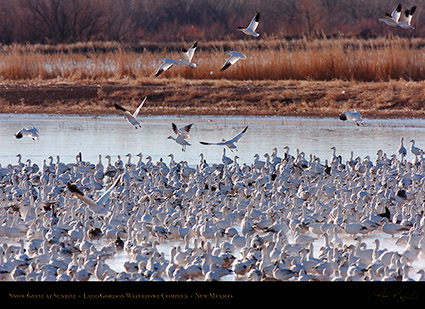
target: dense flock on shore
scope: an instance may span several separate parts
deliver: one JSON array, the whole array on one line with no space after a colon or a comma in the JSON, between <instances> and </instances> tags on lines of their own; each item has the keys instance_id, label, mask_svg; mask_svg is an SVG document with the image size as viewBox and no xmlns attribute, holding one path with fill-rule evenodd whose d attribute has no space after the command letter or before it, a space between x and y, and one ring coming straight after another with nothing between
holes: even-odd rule
<instances>
[{"instance_id":1,"label":"dense flock on shore","mask_svg":"<svg viewBox=\"0 0 425 309\"><path fill-rule=\"evenodd\" d=\"M410 162L405 159L405 148L398 154L388 155L379 150L375 158L352 156L344 161L334 147L326 160L286 147L264 154L264 159L257 154L251 163L239 163L237 154L231 158L223 154L221 164L208 164L201 153L198 165L190 167L185 161L175 162L172 154L166 159L153 162L151 157L137 154L137 160L128 153L125 158L99 155L98 162L86 162L80 152L73 163L65 163L59 158L48 157L40 167L18 155L17 163L0 167L0 240L0 279L21 281L152 280L254 280L386 281L391 280L425 280L424 270L409 274L413 262L425 256L424 203L425 165L422 151ZM121 270L114 269L109 265L118 254L126 257ZM380 240L384 234L390 234L395 243L392 249L383 247ZM161 250L167 243L169 250Z\"/></svg>"}]
</instances>

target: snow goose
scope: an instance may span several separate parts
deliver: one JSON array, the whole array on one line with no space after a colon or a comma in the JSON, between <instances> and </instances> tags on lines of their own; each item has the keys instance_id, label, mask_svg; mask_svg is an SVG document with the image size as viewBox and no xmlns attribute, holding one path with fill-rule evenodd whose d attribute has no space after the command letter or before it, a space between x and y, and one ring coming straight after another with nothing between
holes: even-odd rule
<instances>
[{"instance_id":1,"label":"snow goose","mask_svg":"<svg viewBox=\"0 0 425 309\"><path fill-rule=\"evenodd\" d=\"M172 66L176 65L176 66L180 64L180 62L172 59L166 58L160 59L162 62L155 74L155 77L158 77L162 72L166 71L172 67Z\"/></svg>"},{"instance_id":2,"label":"snow goose","mask_svg":"<svg viewBox=\"0 0 425 309\"><path fill-rule=\"evenodd\" d=\"M258 12L257 11L255 15L253 18L248 26L249 27L243 28L245 27L238 27L238 30L243 32L244 34L249 35L256 37L257 37L261 34L259 34L255 32L259 24L260 17L260 13Z\"/></svg>"},{"instance_id":3,"label":"snow goose","mask_svg":"<svg viewBox=\"0 0 425 309\"><path fill-rule=\"evenodd\" d=\"M28 128L23 128L14 134L17 139L20 139L24 137L29 137L33 139L34 140L38 140L39 138L39 131L33 126L32 126Z\"/></svg>"},{"instance_id":4,"label":"snow goose","mask_svg":"<svg viewBox=\"0 0 425 309\"><path fill-rule=\"evenodd\" d=\"M385 13L385 18L379 18L378 20L379 22L383 22L388 25L393 27L397 27L398 26L398 22L402 13L402 6L401 4L397 4L399 5L393 10L391 14L387 13Z\"/></svg>"},{"instance_id":5,"label":"snow goose","mask_svg":"<svg viewBox=\"0 0 425 309\"><path fill-rule=\"evenodd\" d=\"M411 146L410 149L413 155L414 154L416 156L420 155L421 153L421 149L415 146L415 141L416 140L412 139L409 141L411 142Z\"/></svg>"},{"instance_id":6,"label":"snow goose","mask_svg":"<svg viewBox=\"0 0 425 309\"><path fill-rule=\"evenodd\" d=\"M179 129L175 123L172 123L172 129L176 135L182 135L184 139L188 139L190 137L189 134L190 131L193 124L194 123L185 126Z\"/></svg>"},{"instance_id":7,"label":"snow goose","mask_svg":"<svg viewBox=\"0 0 425 309\"><path fill-rule=\"evenodd\" d=\"M401 136L400 145L398 149L398 152L401 157L402 162L404 158L407 154L407 151L403 144L404 140L403 136L402 138Z\"/></svg>"},{"instance_id":8,"label":"snow goose","mask_svg":"<svg viewBox=\"0 0 425 309\"><path fill-rule=\"evenodd\" d=\"M406 231L410 230L410 228L402 226L398 224L389 222L388 218L384 217L383 219L384 223L382 226L382 231L385 233L393 235L399 232Z\"/></svg>"},{"instance_id":9,"label":"snow goose","mask_svg":"<svg viewBox=\"0 0 425 309\"><path fill-rule=\"evenodd\" d=\"M79 190L75 184L71 184L70 182L67 182L67 186L71 193L73 195L84 202L88 205L91 211L98 214L107 215L109 212L102 206L105 204L109 197L112 191L118 184L121 179L122 173L121 175L117 177L113 184L106 190L100 198L95 201L88 197L84 195L84 193Z\"/></svg>"},{"instance_id":10,"label":"snow goose","mask_svg":"<svg viewBox=\"0 0 425 309\"><path fill-rule=\"evenodd\" d=\"M236 150L237 150L237 148L236 144L241 138L247 130L248 128L248 124L243 130L231 139L227 140L223 139L221 140L223 141L215 143L203 142L201 141L200 143L204 145L213 145L224 146L228 147L231 151Z\"/></svg>"},{"instance_id":11,"label":"snow goose","mask_svg":"<svg viewBox=\"0 0 425 309\"><path fill-rule=\"evenodd\" d=\"M147 97L146 96L138 107L133 114L132 114L124 108L121 106L117 104L114 104L114 106L126 119L129 123L137 129L137 128L141 128L141 124L139 122L136 118L137 117L139 113L141 108L147 99Z\"/></svg>"},{"instance_id":12,"label":"snow goose","mask_svg":"<svg viewBox=\"0 0 425 309\"><path fill-rule=\"evenodd\" d=\"M411 7L413 8L407 9L405 10L403 14L402 13L398 21L397 26L398 26L404 29L409 29L413 30L416 29L412 26L411 25L412 18L414 13L416 9L416 6Z\"/></svg>"},{"instance_id":13,"label":"snow goose","mask_svg":"<svg viewBox=\"0 0 425 309\"><path fill-rule=\"evenodd\" d=\"M173 136L168 136L168 139L172 139L173 140L177 143L181 145L182 145L182 151L185 151L187 146L191 146L191 144L185 140L188 139L190 137L189 134L192 124L187 125L181 128L178 128L175 123L172 123L172 128L175 134L177 134L177 138L171 137Z\"/></svg>"},{"instance_id":14,"label":"snow goose","mask_svg":"<svg viewBox=\"0 0 425 309\"><path fill-rule=\"evenodd\" d=\"M347 121L345 120L353 121L358 125L356 126L364 125L364 123L363 119L361 115L357 110L352 110L354 111L345 111L340 114L339 117L342 121Z\"/></svg>"},{"instance_id":15,"label":"snow goose","mask_svg":"<svg viewBox=\"0 0 425 309\"><path fill-rule=\"evenodd\" d=\"M198 42L196 40L188 50L184 49L183 51L183 54L181 59L179 61L181 64L189 66L192 68L196 68L196 64L192 62L192 59L194 55L195 51L197 47Z\"/></svg>"},{"instance_id":16,"label":"snow goose","mask_svg":"<svg viewBox=\"0 0 425 309\"><path fill-rule=\"evenodd\" d=\"M228 58L223 66L220 71L223 71L227 69L232 65L236 63L238 60L243 59L243 61L247 57L243 54L239 52L235 51L231 51L226 54L228 54L231 56Z\"/></svg>"},{"instance_id":17,"label":"snow goose","mask_svg":"<svg viewBox=\"0 0 425 309\"><path fill-rule=\"evenodd\" d=\"M189 146L191 146L191 144L187 141L185 139L183 136L184 135L179 135L176 137L168 136L167 139L171 139L175 141L178 144L182 146L182 150L183 152L186 151L186 147Z\"/></svg>"}]
</instances>

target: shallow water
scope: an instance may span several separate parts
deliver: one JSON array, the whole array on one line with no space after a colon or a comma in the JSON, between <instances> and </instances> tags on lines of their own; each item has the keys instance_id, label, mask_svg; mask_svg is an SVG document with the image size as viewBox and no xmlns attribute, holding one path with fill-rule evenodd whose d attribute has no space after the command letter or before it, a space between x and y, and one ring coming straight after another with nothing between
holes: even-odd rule
<instances>
[{"instance_id":1,"label":"shallow water","mask_svg":"<svg viewBox=\"0 0 425 309\"><path fill-rule=\"evenodd\" d=\"M120 117L111 116L105 117L81 117L50 115L21 115L5 114L0 116L2 127L0 134L0 164L4 165L16 162L16 154L20 153L24 160L29 159L38 164L50 156L60 155L62 162L73 162L77 153L82 151L83 159L96 162L99 154L105 155L110 154L114 161L118 153L124 161L126 153L130 153L134 156L141 151L144 157L151 155L155 162L161 158L168 162L167 154L174 153L176 161L185 160L191 165L199 163L199 153L203 153L208 163L216 163L221 161L222 147L201 145L198 141L216 142L231 138L242 130L245 125L249 124L249 128L238 144L238 153L231 154L228 150L226 155L232 157L236 154L240 157L239 163L252 163L254 154L271 153L274 147L278 147L278 155L282 156L284 146L289 146L293 155L297 148L309 155L314 154L323 160L332 157L330 147L336 146L338 154L342 155L344 161L349 159L351 151L362 158L367 155L374 159L379 148L389 155L396 154L400 143L400 138L404 136L406 149L410 146L409 140L414 138L418 147L425 147L425 119L398 119L384 120L366 119L365 126L359 127L351 122L343 122L338 119L325 118L277 117L225 117L203 116L189 117L158 116L138 117L143 127L136 130ZM174 134L171 129L171 122L175 122L179 127L193 122L190 141L192 145L183 153L180 146L166 137ZM17 141L13 134L23 127L33 125L40 131L40 139L36 141L26 138ZM413 159L413 155L409 152L407 160Z\"/></svg>"},{"instance_id":2,"label":"shallow water","mask_svg":"<svg viewBox=\"0 0 425 309\"><path fill-rule=\"evenodd\" d=\"M7 114L0 117L3 128L0 133L0 164L5 165L16 162L16 154L20 153L24 160L29 159L38 164L49 157L59 155L64 163L74 162L76 153L81 152L85 161L97 162L99 154L112 156L113 161L118 153L125 161L127 153L135 154L142 152L145 157L151 155L154 162L162 158L168 162L167 154L174 153L176 161L185 160L192 166L199 162L199 155L202 151L209 164L221 162L222 147L201 145L199 141L219 141L223 138L230 138L237 134L245 125L249 124L249 129L238 144L239 151L234 153L240 157L239 163L252 163L254 154L271 153L274 147L278 147L278 155L283 156L283 147L287 145L291 148L290 153L294 155L297 148L309 155L314 154L323 160L332 157L330 147L336 146L338 154L342 155L344 161L349 159L351 150L357 156L362 158L368 155L374 160L378 149L382 149L389 156L396 153L402 136L405 141L405 147L409 150L409 140L415 138L417 147L425 147L425 120L417 119L365 120L365 126L359 127L352 123L329 118L265 117L219 117L209 116L193 117L187 116L183 117L161 116L139 117L143 128L136 130L120 117L111 116L98 118L49 115L15 115ZM174 135L171 129L171 122L175 122L179 127L190 123L194 123L190 133L192 146L188 147L186 152L182 152L180 146L173 141L167 139L167 135ZM374 247L373 240L377 238L381 239L381 247L401 252L405 246L395 245L396 238L376 230L370 235L362 237L369 249ZM40 131L40 139L36 141L26 138L17 141L13 134L23 127L34 125ZM110 267L119 272L123 270L123 264L130 258L124 251L107 260ZM411 278L418 279L417 270L425 267L425 259L422 252L409 273ZM158 249L164 253L168 260L170 248L182 242L161 243ZM315 257L323 243L321 239L315 243ZM343 237L347 244L357 242L351 237ZM223 280L233 280L234 276L226 276ZM11 243L12 239L0 239L2 244L4 241ZM412 161L413 155L409 152L407 159ZM235 155L227 152L228 157ZM105 244L100 242L99 247Z\"/></svg>"}]
</instances>

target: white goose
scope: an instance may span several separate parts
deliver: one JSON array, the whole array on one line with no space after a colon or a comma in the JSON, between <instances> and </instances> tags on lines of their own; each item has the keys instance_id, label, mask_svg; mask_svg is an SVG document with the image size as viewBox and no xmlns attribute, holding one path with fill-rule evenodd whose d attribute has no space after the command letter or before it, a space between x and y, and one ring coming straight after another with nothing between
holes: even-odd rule
<instances>
[{"instance_id":1,"label":"white goose","mask_svg":"<svg viewBox=\"0 0 425 309\"><path fill-rule=\"evenodd\" d=\"M33 139L34 140L38 140L39 138L39 131L33 126L32 126L28 128L23 128L14 134L17 139L21 139L23 137L29 137Z\"/></svg>"},{"instance_id":2,"label":"white goose","mask_svg":"<svg viewBox=\"0 0 425 309\"><path fill-rule=\"evenodd\" d=\"M88 204L89 208L95 213L99 214L106 215L109 213L103 206L108 199L112 191L118 184L121 179L122 175L121 173L121 175L117 177L113 184L106 190L100 198L95 201L88 197L75 186L77 185L69 183L68 181L67 186L71 193L73 195L87 204Z\"/></svg>"},{"instance_id":3,"label":"white goose","mask_svg":"<svg viewBox=\"0 0 425 309\"><path fill-rule=\"evenodd\" d=\"M414 13L416 9L416 5L409 9L411 10L408 9L407 8L403 14L402 13L397 24L397 26L398 26L404 29L409 29L413 30L416 29L412 26L411 25L412 18Z\"/></svg>"},{"instance_id":4,"label":"white goose","mask_svg":"<svg viewBox=\"0 0 425 309\"><path fill-rule=\"evenodd\" d=\"M400 155L403 162L404 157L407 155L407 151L403 144L404 140L404 139L402 136L400 143L400 147L398 148L398 152Z\"/></svg>"},{"instance_id":5,"label":"white goose","mask_svg":"<svg viewBox=\"0 0 425 309\"><path fill-rule=\"evenodd\" d=\"M213 145L224 146L228 147L231 151L236 150L237 150L237 148L236 144L241 138L244 134L248 128L248 124L243 130L231 139L227 140L223 139L221 140L223 141L215 143L203 142L201 141L200 143L204 145Z\"/></svg>"},{"instance_id":6,"label":"white goose","mask_svg":"<svg viewBox=\"0 0 425 309\"><path fill-rule=\"evenodd\" d=\"M146 96L138 107L133 114L132 114L124 108L121 106L117 104L114 104L114 106L126 119L129 123L137 129L137 128L141 128L141 124L139 122L136 118L138 115L140 111L140 110L147 99L147 97Z\"/></svg>"},{"instance_id":7,"label":"white goose","mask_svg":"<svg viewBox=\"0 0 425 309\"><path fill-rule=\"evenodd\" d=\"M397 4L399 5L395 8L391 14L387 13L385 13L386 18L379 18L378 20L379 22L383 22L388 25L393 27L397 27L398 26L398 22L402 13L401 8L402 10L402 6L401 4Z\"/></svg>"},{"instance_id":8,"label":"white goose","mask_svg":"<svg viewBox=\"0 0 425 309\"><path fill-rule=\"evenodd\" d=\"M163 58L159 60L162 61L161 65L160 65L155 74L155 77L157 77L165 71L166 71L172 67L172 66L176 65L176 66L180 64L180 62L169 58Z\"/></svg>"},{"instance_id":9,"label":"white goose","mask_svg":"<svg viewBox=\"0 0 425 309\"><path fill-rule=\"evenodd\" d=\"M415 141L416 140L412 139L409 141L411 142L411 146L410 149L412 153L413 154L417 156L421 154L421 149L415 146Z\"/></svg>"},{"instance_id":10,"label":"white goose","mask_svg":"<svg viewBox=\"0 0 425 309\"><path fill-rule=\"evenodd\" d=\"M257 37L261 34L259 34L255 32L259 24L260 17L260 13L258 11L253 18L248 26L249 27L243 28L245 27L238 27L238 30L243 32L244 34L249 35L256 37Z\"/></svg>"},{"instance_id":11,"label":"white goose","mask_svg":"<svg viewBox=\"0 0 425 309\"><path fill-rule=\"evenodd\" d=\"M363 119L361 115L357 110L352 110L354 111L345 111L340 114L339 117L342 121L347 121L345 120L353 121L358 125L356 126L364 125L364 123Z\"/></svg>"},{"instance_id":12,"label":"white goose","mask_svg":"<svg viewBox=\"0 0 425 309\"><path fill-rule=\"evenodd\" d=\"M198 42L196 40L195 42L190 48L186 50L186 49L183 50L183 54L181 59L179 61L181 64L189 66L192 68L196 68L196 64L192 62L192 59L194 55L195 51L197 47Z\"/></svg>"},{"instance_id":13,"label":"white goose","mask_svg":"<svg viewBox=\"0 0 425 309\"><path fill-rule=\"evenodd\" d=\"M167 139L171 139L182 146L182 150L183 152L186 151L186 147L192 145L187 141L186 141L183 135L178 135L177 138L170 136L169 135Z\"/></svg>"},{"instance_id":14,"label":"white goose","mask_svg":"<svg viewBox=\"0 0 425 309\"><path fill-rule=\"evenodd\" d=\"M245 60L246 58L247 57L243 54L239 52L235 51L231 51L226 54L228 54L231 56L228 58L223 66L220 71L223 71L227 69L232 65L236 63L237 61L241 59Z\"/></svg>"}]
</instances>

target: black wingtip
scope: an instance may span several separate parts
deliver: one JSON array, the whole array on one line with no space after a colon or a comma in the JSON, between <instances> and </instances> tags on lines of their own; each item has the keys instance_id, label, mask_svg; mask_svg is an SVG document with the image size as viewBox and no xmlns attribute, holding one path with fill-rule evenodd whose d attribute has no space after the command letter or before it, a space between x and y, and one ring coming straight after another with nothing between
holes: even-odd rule
<instances>
[{"instance_id":1,"label":"black wingtip","mask_svg":"<svg viewBox=\"0 0 425 309\"><path fill-rule=\"evenodd\" d=\"M177 127L175 123L170 124L172 125L172 129L177 135L178 133Z\"/></svg>"},{"instance_id":2,"label":"black wingtip","mask_svg":"<svg viewBox=\"0 0 425 309\"><path fill-rule=\"evenodd\" d=\"M118 110L125 112L126 110L121 106L117 104L114 104L114 107Z\"/></svg>"},{"instance_id":3,"label":"black wingtip","mask_svg":"<svg viewBox=\"0 0 425 309\"><path fill-rule=\"evenodd\" d=\"M401 12L402 7L401 3L399 3L396 9L398 11L396 12Z\"/></svg>"},{"instance_id":4,"label":"black wingtip","mask_svg":"<svg viewBox=\"0 0 425 309\"><path fill-rule=\"evenodd\" d=\"M242 133L245 133L247 131L248 127L248 125L245 125L247 126L243 129Z\"/></svg>"},{"instance_id":5,"label":"black wingtip","mask_svg":"<svg viewBox=\"0 0 425 309\"><path fill-rule=\"evenodd\" d=\"M341 113L339 116L340 120L345 121L347 120L347 118L345 114L346 113Z\"/></svg>"},{"instance_id":6,"label":"black wingtip","mask_svg":"<svg viewBox=\"0 0 425 309\"><path fill-rule=\"evenodd\" d=\"M260 18L260 13L258 12L256 12L255 19L256 22L259 22Z\"/></svg>"},{"instance_id":7,"label":"black wingtip","mask_svg":"<svg viewBox=\"0 0 425 309\"><path fill-rule=\"evenodd\" d=\"M198 42L199 41L195 41L193 45L192 44L192 48L197 48Z\"/></svg>"},{"instance_id":8,"label":"black wingtip","mask_svg":"<svg viewBox=\"0 0 425 309\"><path fill-rule=\"evenodd\" d=\"M155 77L157 77L164 71L162 70L158 70L155 75Z\"/></svg>"},{"instance_id":9,"label":"black wingtip","mask_svg":"<svg viewBox=\"0 0 425 309\"><path fill-rule=\"evenodd\" d=\"M222 67L220 71L224 71L225 70L231 66L230 62L228 63L227 63Z\"/></svg>"},{"instance_id":10,"label":"black wingtip","mask_svg":"<svg viewBox=\"0 0 425 309\"><path fill-rule=\"evenodd\" d=\"M415 6L413 6L410 10L409 15L413 15L417 7Z\"/></svg>"},{"instance_id":11,"label":"black wingtip","mask_svg":"<svg viewBox=\"0 0 425 309\"><path fill-rule=\"evenodd\" d=\"M70 192L76 194L80 194L78 195L84 196L84 194L78 189L76 185L69 182L67 182L67 186Z\"/></svg>"},{"instance_id":12,"label":"black wingtip","mask_svg":"<svg viewBox=\"0 0 425 309\"><path fill-rule=\"evenodd\" d=\"M21 139L23 136L21 132L19 132L15 134L15 136L17 139Z\"/></svg>"}]
</instances>

